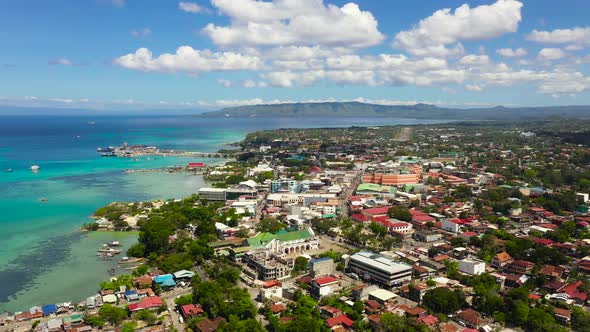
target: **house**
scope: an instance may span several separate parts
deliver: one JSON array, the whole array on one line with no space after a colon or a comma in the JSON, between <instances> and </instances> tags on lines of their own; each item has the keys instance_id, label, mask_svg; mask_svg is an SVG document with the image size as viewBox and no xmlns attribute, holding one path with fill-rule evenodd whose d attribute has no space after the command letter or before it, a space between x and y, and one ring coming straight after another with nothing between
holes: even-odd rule
<instances>
[{"instance_id":1,"label":"house","mask_svg":"<svg viewBox=\"0 0 590 332\"><path fill-rule=\"evenodd\" d=\"M326 318L330 318L342 315L342 311L339 309L332 307L328 305L324 305L319 308L320 314L321 317Z\"/></svg>"},{"instance_id":2,"label":"house","mask_svg":"<svg viewBox=\"0 0 590 332\"><path fill-rule=\"evenodd\" d=\"M485 273L485 262L479 260L468 258L460 261L459 260L459 265L458 267L459 271L470 275L478 275L484 273Z\"/></svg>"},{"instance_id":3,"label":"house","mask_svg":"<svg viewBox=\"0 0 590 332\"><path fill-rule=\"evenodd\" d=\"M316 278L311 281L311 287L310 294L314 297L318 299L324 296L332 294L340 285L340 281L336 278L332 276L325 276L323 277Z\"/></svg>"},{"instance_id":4,"label":"house","mask_svg":"<svg viewBox=\"0 0 590 332\"><path fill-rule=\"evenodd\" d=\"M185 270L181 270L176 272L173 274L175 280L178 281L191 281L193 276L195 275L195 273L191 271Z\"/></svg>"},{"instance_id":5,"label":"house","mask_svg":"<svg viewBox=\"0 0 590 332\"><path fill-rule=\"evenodd\" d=\"M185 305L182 305L181 308L180 312L184 319L187 319L192 317L196 317L202 315L204 312L201 305L189 304Z\"/></svg>"},{"instance_id":6,"label":"house","mask_svg":"<svg viewBox=\"0 0 590 332\"><path fill-rule=\"evenodd\" d=\"M163 302L160 297L156 296L152 297L148 297L143 299L139 302L128 305L128 309L130 312L134 312L146 309L156 309L163 305Z\"/></svg>"},{"instance_id":7,"label":"house","mask_svg":"<svg viewBox=\"0 0 590 332\"><path fill-rule=\"evenodd\" d=\"M48 316L57 313L58 309L57 305L53 304L49 304L42 307L43 316Z\"/></svg>"},{"instance_id":8,"label":"house","mask_svg":"<svg viewBox=\"0 0 590 332\"><path fill-rule=\"evenodd\" d=\"M505 270L510 273L523 274L528 274L532 271L534 267L534 263L528 261L522 260L516 260L506 265Z\"/></svg>"},{"instance_id":9,"label":"house","mask_svg":"<svg viewBox=\"0 0 590 332\"><path fill-rule=\"evenodd\" d=\"M288 309L285 305L281 303L276 303L278 304L272 304L270 307L271 312L276 315L280 314L280 313L288 311Z\"/></svg>"},{"instance_id":10,"label":"house","mask_svg":"<svg viewBox=\"0 0 590 332\"><path fill-rule=\"evenodd\" d=\"M581 287L583 283L582 281L576 281L578 282L571 283L566 286L563 290L564 293L568 295L569 299L574 300L575 304L580 305L584 305L587 299L587 293L584 292L579 290L579 287Z\"/></svg>"},{"instance_id":11,"label":"house","mask_svg":"<svg viewBox=\"0 0 590 332\"><path fill-rule=\"evenodd\" d=\"M456 317L459 322L463 322L467 327L478 329L482 326L483 326L485 322L482 317L480 313L474 310L469 308L460 312Z\"/></svg>"},{"instance_id":12,"label":"house","mask_svg":"<svg viewBox=\"0 0 590 332\"><path fill-rule=\"evenodd\" d=\"M554 308L554 315L557 320L561 323L563 324L567 324L571 321L571 317L572 313L570 310L559 308Z\"/></svg>"},{"instance_id":13,"label":"house","mask_svg":"<svg viewBox=\"0 0 590 332\"><path fill-rule=\"evenodd\" d=\"M439 320L436 316L430 315L423 315L419 317L418 317L417 321L429 327L434 327L437 323L438 325Z\"/></svg>"},{"instance_id":14,"label":"house","mask_svg":"<svg viewBox=\"0 0 590 332\"><path fill-rule=\"evenodd\" d=\"M381 304L382 305L391 300L391 299L395 299L397 296L396 294L387 290L383 289L378 289L369 293L369 298L370 300L374 300Z\"/></svg>"},{"instance_id":15,"label":"house","mask_svg":"<svg viewBox=\"0 0 590 332\"><path fill-rule=\"evenodd\" d=\"M213 320L207 319L205 319L201 321L197 324L197 330L200 332L213 332L217 331L217 330L221 324L226 322L226 319L222 317L218 317Z\"/></svg>"},{"instance_id":16,"label":"house","mask_svg":"<svg viewBox=\"0 0 590 332\"><path fill-rule=\"evenodd\" d=\"M74 314L76 315L68 316L63 318L63 327L65 331L84 325L82 314Z\"/></svg>"},{"instance_id":17,"label":"house","mask_svg":"<svg viewBox=\"0 0 590 332\"><path fill-rule=\"evenodd\" d=\"M330 318L325 321L325 323L328 327L332 329L337 326L342 326L348 329L352 328L354 321L353 321L345 315L343 314L338 316Z\"/></svg>"},{"instance_id":18,"label":"house","mask_svg":"<svg viewBox=\"0 0 590 332\"><path fill-rule=\"evenodd\" d=\"M165 289L169 289L175 287L176 285L176 281L174 280L174 276L171 274L166 274L164 275L159 275L153 278L153 282L161 287Z\"/></svg>"},{"instance_id":19,"label":"house","mask_svg":"<svg viewBox=\"0 0 590 332\"><path fill-rule=\"evenodd\" d=\"M492 258L491 264L492 266L499 269L504 267L508 263L512 262L512 257L506 252L502 252L497 254Z\"/></svg>"}]
</instances>

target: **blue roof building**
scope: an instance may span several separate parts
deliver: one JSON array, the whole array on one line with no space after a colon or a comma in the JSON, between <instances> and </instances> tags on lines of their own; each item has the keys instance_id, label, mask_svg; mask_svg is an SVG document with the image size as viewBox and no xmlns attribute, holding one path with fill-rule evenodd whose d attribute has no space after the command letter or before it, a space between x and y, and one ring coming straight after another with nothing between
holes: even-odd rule
<instances>
[{"instance_id":1,"label":"blue roof building","mask_svg":"<svg viewBox=\"0 0 590 332\"><path fill-rule=\"evenodd\" d=\"M172 274L167 274L163 275L159 275L153 278L154 282L162 287L175 287L176 283Z\"/></svg>"},{"instance_id":2,"label":"blue roof building","mask_svg":"<svg viewBox=\"0 0 590 332\"><path fill-rule=\"evenodd\" d=\"M49 304L42 307L42 311L44 316L48 316L52 314L55 314L58 310L58 308L56 304Z\"/></svg>"}]
</instances>

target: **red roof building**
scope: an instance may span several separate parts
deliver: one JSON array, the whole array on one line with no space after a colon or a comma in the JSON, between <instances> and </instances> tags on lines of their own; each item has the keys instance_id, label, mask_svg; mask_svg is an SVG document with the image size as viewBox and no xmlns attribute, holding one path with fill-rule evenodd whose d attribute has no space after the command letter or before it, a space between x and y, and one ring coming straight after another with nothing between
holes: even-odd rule
<instances>
[{"instance_id":1,"label":"red roof building","mask_svg":"<svg viewBox=\"0 0 590 332\"><path fill-rule=\"evenodd\" d=\"M196 317L204 313L204 311L201 306L201 305L188 304L186 305L181 306L181 312L182 316L186 319L192 317Z\"/></svg>"},{"instance_id":2,"label":"red roof building","mask_svg":"<svg viewBox=\"0 0 590 332\"><path fill-rule=\"evenodd\" d=\"M345 327L350 328L353 326L354 322L349 318L345 315L340 315L335 317L327 319L326 321L326 325L331 328L336 327L334 326L340 325Z\"/></svg>"},{"instance_id":3,"label":"red roof building","mask_svg":"<svg viewBox=\"0 0 590 332\"><path fill-rule=\"evenodd\" d=\"M132 312L138 311L146 309L152 309L159 308L163 303L160 297L156 296L152 297L147 297L143 299L139 302L138 303L130 304L128 307L129 311Z\"/></svg>"}]
</instances>

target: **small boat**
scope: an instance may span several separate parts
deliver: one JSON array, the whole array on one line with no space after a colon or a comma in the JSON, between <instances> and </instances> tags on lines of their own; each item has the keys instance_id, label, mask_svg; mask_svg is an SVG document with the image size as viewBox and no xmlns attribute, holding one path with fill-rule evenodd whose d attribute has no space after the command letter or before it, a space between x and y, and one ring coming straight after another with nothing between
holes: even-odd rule
<instances>
[{"instance_id":1,"label":"small boat","mask_svg":"<svg viewBox=\"0 0 590 332\"><path fill-rule=\"evenodd\" d=\"M120 242L118 241L113 241L108 244L110 246L120 246Z\"/></svg>"},{"instance_id":2,"label":"small boat","mask_svg":"<svg viewBox=\"0 0 590 332\"><path fill-rule=\"evenodd\" d=\"M9 173L14 171L12 170L14 169L9 168L7 169L6 169L3 171Z\"/></svg>"},{"instance_id":3,"label":"small boat","mask_svg":"<svg viewBox=\"0 0 590 332\"><path fill-rule=\"evenodd\" d=\"M47 202L48 200L48 199L44 197L39 200L42 202Z\"/></svg>"},{"instance_id":4,"label":"small boat","mask_svg":"<svg viewBox=\"0 0 590 332\"><path fill-rule=\"evenodd\" d=\"M40 169L40 166L36 165L34 165L30 167L31 171L36 172Z\"/></svg>"},{"instance_id":5,"label":"small boat","mask_svg":"<svg viewBox=\"0 0 590 332\"><path fill-rule=\"evenodd\" d=\"M97 123L94 121L89 121L88 124L90 125L94 125Z\"/></svg>"}]
</instances>

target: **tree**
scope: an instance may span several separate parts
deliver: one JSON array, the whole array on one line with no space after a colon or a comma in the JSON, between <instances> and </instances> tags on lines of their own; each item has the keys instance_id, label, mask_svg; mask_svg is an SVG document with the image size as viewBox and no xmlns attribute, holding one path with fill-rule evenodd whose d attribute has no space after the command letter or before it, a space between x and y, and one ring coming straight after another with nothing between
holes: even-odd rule
<instances>
[{"instance_id":1,"label":"tree","mask_svg":"<svg viewBox=\"0 0 590 332\"><path fill-rule=\"evenodd\" d=\"M84 322L88 325L94 327L102 328L105 324L105 320L102 318L98 316L85 316L84 318Z\"/></svg>"},{"instance_id":2,"label":"tree","mask_svg":"<svg viewBox=\"0 0 590 332\"><path fill-rule=\"evenodd\" d=\"M302 256L300 256L296 258L294 263L293 274L298 274L299 272L307 270L307 268L309 261L308 259Z\"/></svg>"},{"instance_id":3,"label":"tree","mask_svg":"<svg viewBox=\"0 0 590 332\"><path fill-rule=\"evenodd\" d=\"M136 319L142 320L143 321L148 325L153 325L157 322L157 318L155 314L149 310L141 310L134 315Z\"/></svg>"},{"instance_id":4,"label":"tree","mask_svg":"<svg viewBox=\"0 0 590 332\"><path fill-rule=\"evenodd\" d=\"M287 225L278 221L274 218L264 218L258 223L257 228L260 232L264 232L275 233L287 227Z\"/></svg>"},{"instance_id":5,"label":"tree","mask_svg":"<svg viewBox=\"0 0 590 332\"><path fill-rule=\"evenodd\" d=\"M137 325L137 322L133 321L123 324L123 326L121 332L132 332L136 329Z\"/></svg>"},{"instance_id":6,"label":"tree","mask_svg":"<svg viewBox=\"0 0 590 332\"><path fill-rule=\"evenodd\" d=\"M402 221L406 221L408 222L412 220L412 215L408 209L408 208L401 206L393 206L395 207L391 207L388 211L388 215L392 218L397 219Z\"/></svg>"},{"instance_id":7,"label":"tree","mask_svg":"<svg viewBox=\"0 0 590 332\"><path fill-rule=\"evenodd\" d=\"M463 303L464 296L461 291L451 291L450 289L443 287L440 287L427 291L423 298L423 302L425 306L437 313L441 313L449 314L454 312L460 309Z\"/></svg>"},{"instance_id":8,"label":"tree","mask_svg":"<svg viewBox=\"0 0 590 332\"><path fill-rule=\"evenodd\" d=\"M115 326L119 325L127 316L127 310L122 308L116 307L110 304L104 304L99 310L99 316L108 322Z\"/></svg>"}]
</instances>

